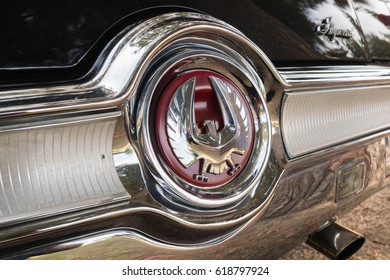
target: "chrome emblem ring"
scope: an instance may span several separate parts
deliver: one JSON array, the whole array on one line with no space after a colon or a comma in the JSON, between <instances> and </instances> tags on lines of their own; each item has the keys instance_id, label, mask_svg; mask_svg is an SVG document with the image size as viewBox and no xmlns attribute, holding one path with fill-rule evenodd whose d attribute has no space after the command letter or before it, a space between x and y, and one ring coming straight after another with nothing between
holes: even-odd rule
<instances>
[{"instance_id":1,"label":"chrome emblem ring","mask_svg":"<svg viewBox=\"0 0 390 280\"><path fill-rule=\"evenodd\" d=\"M165 46L155 50L153 61L143 73L143 81L138 87L134 103L130 103L130 114L134 113L134 142L142 159L149 190L155 200L179 212L195 211L214 215L223 209L232 209L239 203L244 210L253 209L250 200L265 202L269 196L258 195L265 192L266 184L262 184L263 174L268 167L271 147L271 124L265 100L265 90L262 82L251 62L237 47L237 41L248 44L249 50L253 45L245 39L231 30L219 27L219 23L209 23L201 26L202 32L195 26L182 29L173 36L167 36L167 40L160 43ZM130 120L130 134L133 127Z\"/></svg>"}]
</instances>

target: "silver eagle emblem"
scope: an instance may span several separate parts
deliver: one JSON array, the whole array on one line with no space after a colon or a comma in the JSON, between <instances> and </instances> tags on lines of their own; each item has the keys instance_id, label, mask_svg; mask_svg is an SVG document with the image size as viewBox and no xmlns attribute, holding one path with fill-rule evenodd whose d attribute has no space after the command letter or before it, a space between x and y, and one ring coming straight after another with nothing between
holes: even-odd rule
<instances>
[{"instance_id":1,"label":"silver eagle emblem","mask_svg":"<svg viewBox=\"0 0 390 280\"><path fill-rule=\"evenodd\" d=\"M198 128L195 121L194 97L196 78L191 78L178 88L170 101L167 116L167 130L168 140L175 156L186 169L196 161L201 160L201 169L199 174L193 174L195 180L207 182L209 178L205 173L217 174L221 174L227 170L228 175L232 175L240 169L241 165L234 162L232 158L232 154L245 155L246 149L241 149L234 145L248 138L249 128L249 120L245 110L243 102L229 84L214 76L210 76L209 78L216 94L222 114L223 122L223 128L217 131L215 120L207 120L202 122L205 134Z\"/></svg>"}]
</instances>

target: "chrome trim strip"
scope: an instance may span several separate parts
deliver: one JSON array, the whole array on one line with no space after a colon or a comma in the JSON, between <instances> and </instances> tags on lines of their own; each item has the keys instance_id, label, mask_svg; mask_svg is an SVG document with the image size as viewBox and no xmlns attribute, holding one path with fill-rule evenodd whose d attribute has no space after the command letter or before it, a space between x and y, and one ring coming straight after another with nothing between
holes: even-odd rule
<instances>
[{"instance_id":1,"label":"chrome trim strip","mask_svg":"<svg viewBox=\"0 0 390 280\"><path fill-rule=\"evenodd\" d=\"M278 68L279 73L292 88L301 88L320 87L325 86L330 87L339 87L362 84L363 85L371 84L373 85L390 83L390 67L376 66L356 65L354 66L323 66L301 67L282 67Z\"/></svg>"},{"instance_id":2,"label":"chrome trim strip","mask_svg":"<svg viewBox=\"0 0 390 280\"><path fill-rule=\"evenodd\" d=\"M389 135L381 134L356 147L325 159L316 157L312 163L308 164L309 168L302 169L302 165L291 166L278 184L275 195L265 213L260 213L230 235L226 235L222 238L194 244L180 244L164 242L145 233L133 230L128 227L110 229L93 234L47 244L43 243L33 248L28 248L15 254L2 255L9 258L56 259L88 258L93 257L101 259L116 259L167 258L171 259L218 258L276 258L296 245L297 241L302 241L312 232L323 225L325 220L345 213L390 182L384 183L385 172L383 168L386 158L384 151ZM363 190L350 199L348 203L334 203L333 198L335 193L333 184L340 168L354 162L360 158L365 158L369 164L367 183ZM265 219L258 220L264 214ZM109 219L115 219L115 216L110 216ZM50 228L48 232L56 229Z\"/></svg>"},{"instance_id":3,"label":"chrome trim strip","mask_svg":"<svg viewBox=\"0 0 390 280\"><path fill-rule=\"evenodd\" d=\"M45 259L47 254L54 254L58 252L63 252L71 257L73 254L72 250L86 245L90 245L95 243L99 246L107 240L116 239L123 237L127 237L126 244L130 246L136 245L137 249L143 248L142 251L144 251L145 247L154 247L151 254L156 254L156 248L164 255L168 250L177 254L184 255L195 251L200 253L205 250L215 248L222 243L232 239L236 236L243 232L254 223L263 215L267 207L263 207L255 216L250 217L249 221L232 231L216 238L203 242L195 244L184 244L168 242L154 238L150 235L146 233L127 228L107 230L106 231L83 236L66 241L61 241L18 253L18 257L38 259ZM173 216L170 217L179 222L183 221ZM192 223L187 223L187 226L199 226ZM129 256L128 254L127 258L134 259L134 256ZM57 229L55 228L50 228L50 231ZM10 259L16 256L9 256ZM111 218L115 217L110 214ZM70 248L72 251L67 252ZM271 200L271 199L268 200L268 204ZM240 218L245 219L245 217Z\"/></svg>"},{"instance_id":4,"label":"chrome trim strip","mask_svg":"<svg viewBox=\"0 0 390 280\"><path fill-rule=\"evenodd\" d=\"M95 222L117 219L121 217L130 217L135 214L140 213L154 213L168 218L170 222L177 223L184 226L189 229L196 230L205 230L209 231L214 229L222 231L231 228L235 225L239 225L238 229L242 229L248 227L253 222L263 215L272 199L272 194L265 203L265 205L261 205L255 209L259 212L254 211L238 218L238 220L228 220L223 223L197 223L183 219L172 213L170 213L160 209L149 207L136 207L119 210L113 210L107 213L90 215L89 217L82 217L79 219L70 219L66 222L43 226L42 223L39 228L26 234L25 233L20 236L13 234L1 236L0 245L37 236L44 234L48 234L50 235L57 231L65 231L69 228L76 227L80 227ZM203 244L209 244L212 242L216 244L224 241L229 237L235 236L238 232L236 226L228 235L220 236L219 238L210 240ZM184 244L178 242L174 243L171 242L171 245L178 246L183 246ZM195 241L193 244L186 244L189 246L197 246L202 244ZM154 233L144 232L145 235L152 237ZM169 241L158 240L169 245ZM137 228L137 226L129 224L131 228Z\"/></svg>"},{"instance_id":5,"label":"chrome trim strip","mask_svg":"<svg viewBox=\"0 0 390 280\"><path fill-rule=\"evenodd\" d=\"M38 260L51 259L55 259L55 255L61 255L60 259L70 259L74 257L75 252L79 248L83 247L96 252L96 249L104 244L108 244L113 241L116 242L123 241L123 245L134 247L137 252L133 255L129 255L128 258L133 259L153 259L153 256L149 256L150 254L155 255L159 252L163 254L171 253L177 256L182 256L182 259L186 255L205 252L207 249L211 249L221 242L217 240L212 240L203 244L191 245L185 245L171 244L162 242L142 233L128 229L118 229L84 236L68 241L60 242L18 254L19 257ZM234 234L228 234L225 239L229 239ZM149 252L145 253L145 248ZM104 255L101 256L104 260ZM236 231L234 235L238 232Z\"/></svg>"},{"instance_id":6,"label":"chrome trim strip","mask_svg":"<svg viewBox=\"0 0 390 280\"><path fill-rule=\"evenodd\" d=\"M49 128L66 125L76 125L90 122L103 121L116 118L122 117L122 112L118 111L111 112L101 112L93 113L91 112L86 115L78 114L63 114L58 114L49 118L38 116L35 119L33 116L14 120L2 121L0 127L0 134L4 133L8 133L14 131L22 131L34 129Z\"/></svg>"}]
</instances>

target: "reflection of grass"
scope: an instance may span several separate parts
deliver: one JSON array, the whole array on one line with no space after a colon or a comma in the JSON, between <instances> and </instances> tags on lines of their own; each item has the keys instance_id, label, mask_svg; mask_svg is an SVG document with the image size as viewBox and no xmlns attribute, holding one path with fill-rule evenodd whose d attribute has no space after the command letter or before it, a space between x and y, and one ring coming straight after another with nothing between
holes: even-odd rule
<instances>
[{"instance_id":1,"label":"reflection of grass","mask_svg":"<svg viewBox=\"0 0 390 280\"><path fill-rule=\"evenodd\" d=\"M116 168L117 172L122 183L127 190L128 191L133 195L135 190L140 189L145 185L145 184L138 168L134 166L128 165L121 165ZM133 191L129 191L128 187L129 188L132 188Z\"/></svg>"},{"instance_id":2,"label":"reflection of grass","mask_svg":"<svg viewBox=\"0 0 390 280\"><path fill-rule=\"evenodd\" d=\"M124 260L129 259L142 259L142 257L149 255L153 255L151 248L145 248L141 242L134 242L130 239L125 237L119 237L114 239L110 239L100 242L88 244L78 248L72 249L51 254L37 257L33 259L55 260L78 259L120 259Z\"/></svg>"}]
</instances>

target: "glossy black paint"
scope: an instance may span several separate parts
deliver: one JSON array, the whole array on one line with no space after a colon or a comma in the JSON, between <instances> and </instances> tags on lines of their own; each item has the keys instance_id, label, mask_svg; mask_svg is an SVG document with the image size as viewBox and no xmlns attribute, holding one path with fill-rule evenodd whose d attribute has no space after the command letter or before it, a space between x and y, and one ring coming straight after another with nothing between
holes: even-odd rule
<instances>
[{"instance_id":1,"label":"glossy black paint","mask_svg":"<svg viewBox=\"0 0 390 280\"><path fill-rule=\"evenodd\" d=\"M107 41L124 27L146 18L169 11L192 10L203 12L225 21L239 29L259 46L277 65L298 64L323 64L349 62L368 62L371 58L360 31L359 22L349 0L304 0L300 1L278 0L246 0L242 1L224 0L205 1L187 0L158 0L128 1L122 0L100 1L85 0L81 1L69 0L60 0L48 1L38 0L36 1L11 1L3 4L0 13L1 33L0 56L0 82L5 83L17 83L21 84L31 81L42 81L54 79L70 80L83 75L92 64L94 59ZM336 28L353 29L353 39L337 38L333 40L315 33L316 26L326 17L332 17L332 24ZM46 68L50 68L50 78L46 76ZM370 0L358 0L369 4Z\"/></svg>"}]
</instances>

